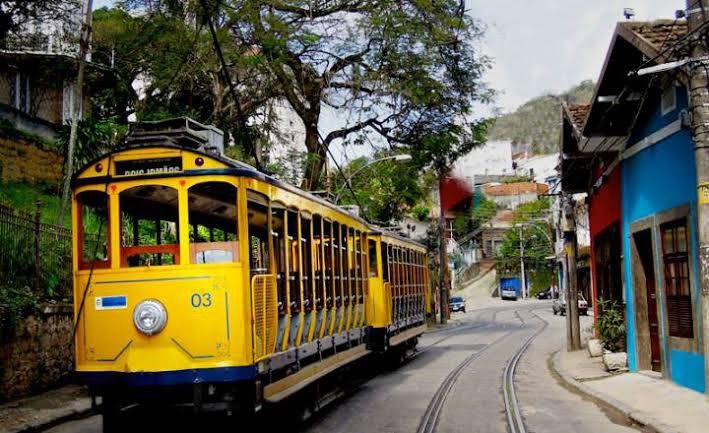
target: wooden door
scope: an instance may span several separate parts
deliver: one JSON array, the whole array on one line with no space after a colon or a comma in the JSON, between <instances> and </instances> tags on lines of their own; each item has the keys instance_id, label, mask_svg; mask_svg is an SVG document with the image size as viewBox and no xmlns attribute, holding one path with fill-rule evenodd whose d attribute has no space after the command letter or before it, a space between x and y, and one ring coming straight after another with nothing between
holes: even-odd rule
<instances>
[{"instance_id":1,"label":"wooden door","mask_svg":"<svg viewBox=\"0 0 709 433\"><path fill-rule=\"evenodd\" d=\"M647 313L650 341L651 366L653 371L661 372L661 351L659 333L659 324L657 304L657 299L655 271L651 230L647 229L640 232L635 235L635 239L643 270L645 280L647 307Z\"/></svg>"}]
</instances>

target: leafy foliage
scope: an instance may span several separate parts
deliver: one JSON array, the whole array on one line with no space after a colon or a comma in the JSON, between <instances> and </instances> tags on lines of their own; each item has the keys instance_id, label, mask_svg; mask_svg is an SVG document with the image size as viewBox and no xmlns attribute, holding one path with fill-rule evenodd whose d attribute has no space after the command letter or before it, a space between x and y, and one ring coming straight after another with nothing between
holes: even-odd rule
<instances>
[{"instance_id":1,"label":"leafy foliage","mask_svg":"<svg viewBox=\"0 0 709 433\"><path fill-rule=\"evenodd\" d=\"M320 183L328 148L333 142L362 143L366 134L373 134L394 147L415 147L420 167L433 163L439 173L472 145L481 142L478 122L459 121L468 117L473 103L490 101L492 93L482 80L482 74L489 68L489 59L479 53L475 46L482 33L481 26L466 14L461 3L454 0L432 2L388 0L342 0L306 3L300 0L222 1L132 0L123 2L126 7L147 11L146 16L178 16L184 23L184 15L197 16L197 41L202 39L201 26L214 22L229 68L229 74L238 86L244 105L251 103L255 111L244 110L247 115L259 112L255 109L273 98L283 98L293 109L305 124L305 145L309 154L303 187L311 190ZM318 128L324 109L346 123L321 137ZM210 84L223 87L216 66ZM187 76L184 82L194 86L194 80ZM229 99L222 94L222 106ZM164 97L174 93L161 91ZM215 97L211 106L218 107Z\"/></svg>"},{"instance_id":2,"label":"leafy foliage","mask_svg":"<svg viewBox=\"0 0 709 433\"><path fill-rule=\"evenodd\" d=\"M551 263L545 258L553 254L552 235L552 229L549 223L541 219L549 209L550 203L546 197L536 201L523 204L516 209L513 216L514 227L506 232L500 249L495 256L496 266L499 274L520 274L521 268L522 248L524 252L525 271L532 280L532 287L548 286L551 281L550 269Z\"/></svg>"},{"instance_id":3,"label":"leafy foliage","mask_svg":"<svg viewBox=\"0 0 709 433\"><path fill-rule=\"evenodd\" d=\"M339 204L362 204L361 214L368 220L387 224L392 221L400 220L403 216L422 200L426 194L428 188L419 177L417 168L411 164L397 162L389 160L381 161L370 164L373 160L389 155L381 153L374 155L372 160L364 157L356 159L344 167L344 175L350 178L351 184L356 195L356 200L341 178L335 180L339 182L335 193L340 196ZM419 209L420 214L424 211Z\"/></svg>"},{"instance_id":4,"label":"leafy foliage","mask_svg":"<svg viewBox=\"0 0 709 433\"><path fill-rule=\"evenodd\" d=\"M462 213L458 214L453 221L453 233L455 239L460 239L465 237L472 233L477 231L486 223L494 218L498 209L497 204L482 194L476 193L474 197L472 205Z\"/></svg>"},{"instance_id":5,"label":"leafy foliage","mask_svg":"<svg viewBox=\"0 0 709 433\"><path fill-rule=\"evenodd\" d=\"M562 101L571 104L579 104L588 103L592 96L594 85L593 81L587 80L561 94L549 94L532 99L519 107L513 112L499 116L490 131L490 140L512 140L516 152L527 150L541 154L553 153L558 151L558 142L561 130L560 121L560 105Z\"/></svg>"},{"instance_id":6,"label":"leafy foliage","mask_svg":"<svg viewBox=\"0 0 709 433\"><path fill-rule=\"evenodd\" d=\"M14 328L19 322L22 319L33 312L37 305L38 299L34 293L26 286L17 286L13 284L4 283L0 282L0 337L4 337L11 333Z\"/></svg>"},{"instance_id":7,"label":"leafy foliage","mask_svg":"<svg viewBox=\"0 0 709 433\"><path fill-rule=\"evenodd\" d=\"M613 300L598 300L599 316L596 323L598 334L605 348L613 352L624 351L626 342L626 330L624 316L621 307Z\"/></svg>"},{"instance_id":8,"label":"leafy foliage","mask_svg":"<svg viewBox=\"0 0 709 433\"><path fill-rule=\"evenodd\" d=\"M118 124L111 121L98 121L91 119L84 119L79 122L77 133L77 139L74 154L74 167L79 168L109 151L122 143L128 131L127 126ZM62 152L66 155L68 147L70 131L70 125L65 125L62 130L60 135L59 142Z\"/></svg>"}]
</instances>

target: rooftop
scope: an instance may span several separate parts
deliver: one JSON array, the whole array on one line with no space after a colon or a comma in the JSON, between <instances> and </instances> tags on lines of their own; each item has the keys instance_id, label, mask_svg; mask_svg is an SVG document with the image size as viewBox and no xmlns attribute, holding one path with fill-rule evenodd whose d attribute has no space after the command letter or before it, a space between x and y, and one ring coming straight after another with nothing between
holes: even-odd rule
<instances>
[{"instance_id":1,"label":"rooftop","mask_svg":"<svg viewBox=\"0 0 709 433\"><path fill-rule=\"evenodd\" d=\"M665 19L648 22L630 21L620 23L620 25L631 31L637 35L659 52L664 48L670 46L687 34L688 29L686 20L673 20Z\"/></svg>"},{"instance_id":2,"label":"rooftop","mask_svg":"<svg viewBox=\"0 0 709 433\"><path fill-rule=\"evenodd\" d=\"M514 183L497 185L486 185L484 188L484 193L489 196L498 196L515 195L531 193L543 194L549 191L548 185L534 182L518 182Z\"/></svg>"}]
</instances>

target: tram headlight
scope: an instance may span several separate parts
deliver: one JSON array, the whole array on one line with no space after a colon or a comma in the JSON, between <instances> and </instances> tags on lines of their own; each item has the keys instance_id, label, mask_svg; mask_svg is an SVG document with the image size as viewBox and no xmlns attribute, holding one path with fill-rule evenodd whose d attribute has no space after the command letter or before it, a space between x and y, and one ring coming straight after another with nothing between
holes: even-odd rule
<instances>
[{"instance_id":1,"label":"tram headlight","mask_svg":"<svg viewBox=\"0 0 709 433\"><path fill-rule=\"evenodd\" d=\"M134 309L133 318L136 328L142 333L149 336L154 335L163 330L167 322L167 312L164 306L159 301L152 299L151 299L140 302Z\"/></svg>"}]
</instances>

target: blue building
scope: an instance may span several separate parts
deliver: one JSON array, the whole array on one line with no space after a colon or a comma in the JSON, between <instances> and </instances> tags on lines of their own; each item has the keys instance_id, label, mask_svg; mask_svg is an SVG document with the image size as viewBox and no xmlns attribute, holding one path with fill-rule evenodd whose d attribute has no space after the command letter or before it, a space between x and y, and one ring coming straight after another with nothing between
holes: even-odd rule
<instances>
[{"instance_id":1,"label":"blue building","mask_svg":"<svg viewBox=\"0 0 709 433\"><path fill-rule=\"evenodd\" d=\"M648 58L659 64L686 57L687 53L664 49L688 32L684 21L619 22L610 46L583 129L586 142L576 162L581 177L588 180L589 189L599 188L607 178L601 173L592 173L593 162L601 158L612 161L605 170L609 172L620 166L621 233L623 302L625 306L629 368L633 371L653 371L674 382L700 392L705 392L705 375L698 256L697 223L697 179L692 135L689 124L688 74L679 68L661 73L638 76L632 73L648 65ZM564 167L572 172L571 161Z\"/></svg>"}]
</instances>

